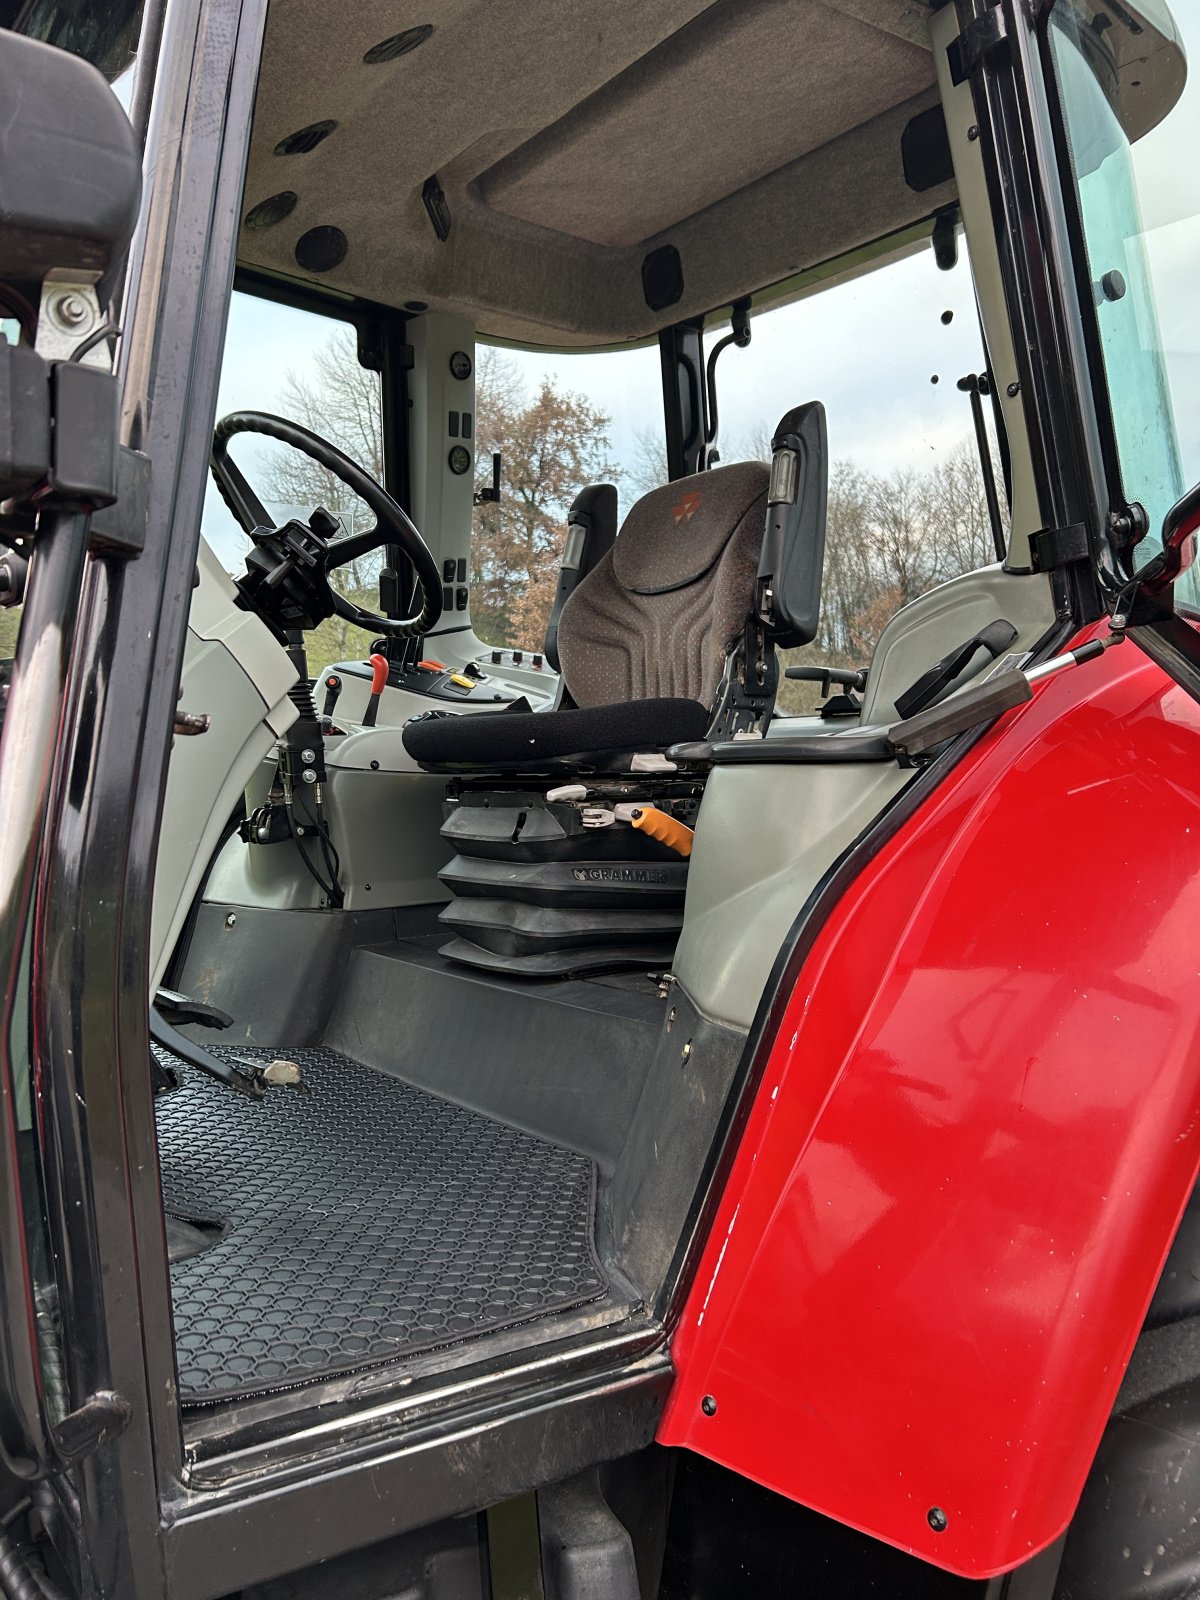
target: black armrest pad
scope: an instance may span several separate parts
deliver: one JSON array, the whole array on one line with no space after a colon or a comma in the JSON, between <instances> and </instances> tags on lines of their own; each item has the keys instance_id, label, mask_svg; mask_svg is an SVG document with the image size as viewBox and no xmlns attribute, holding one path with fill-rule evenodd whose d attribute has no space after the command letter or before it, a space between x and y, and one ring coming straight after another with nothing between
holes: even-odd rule
<instances>
[{"instance_id":1,"label":"black armrest pad","mask_svg":"<svg viewBox=\"0 0 1200 1600\"><path fill-rule=\"evenodd\" d=\"M709 758L713 764L833 764L896 761L896 753L888 744L888 729L852 728L823 735L819 734L726 741L714 744Z\"/></svg>"}]
</instances>

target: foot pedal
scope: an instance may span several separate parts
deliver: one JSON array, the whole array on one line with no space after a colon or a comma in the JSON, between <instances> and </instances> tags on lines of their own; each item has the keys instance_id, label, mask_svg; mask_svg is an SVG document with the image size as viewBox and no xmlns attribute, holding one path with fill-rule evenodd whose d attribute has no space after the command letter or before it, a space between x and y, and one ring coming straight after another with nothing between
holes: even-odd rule
<instances>
[{"instance_id":1,"label":"foot pedal","mask_svg":"<svg viewBox=\"0 0 1200 1600\"><path fill-rule=\"evenodd\" d=\"M154 1008L167 1022L176 1027L191 1024L223 1030L233 1026L234 1018L217 1007L201 1002L181 993L160 987L155 993Z\"/></svg>"}]
</instances>

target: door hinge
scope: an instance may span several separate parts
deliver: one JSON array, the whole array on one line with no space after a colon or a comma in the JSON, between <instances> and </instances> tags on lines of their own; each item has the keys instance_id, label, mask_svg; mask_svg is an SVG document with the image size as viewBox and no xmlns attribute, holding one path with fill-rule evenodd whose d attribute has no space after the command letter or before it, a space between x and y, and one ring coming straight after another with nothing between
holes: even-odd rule
<instances>
[{"instance_id":1,"label":"door hinge","mask_svg":"<svg viewBox=\"0 0 1200 1600\"><path fill-rule=\"evenodd\" d=\"M1009 37L1007 24L1001 7L997 5L970 21L950 47L949 60L953 82L957 85L966 80L983 61L999 50L1009 46Z\"/></svg>"},{"instance_id":2,"label":"door hinge","mask_svg":"<svg viewBox=\"0 0 1200 1600\"><path fill-rule=\"evenodd\" d=\"M6 502L0 517L0 544L22 549L35 537L37 512L49 509L90 510L89 542L92 550L129 557L138 555L145 545L151 466L147 456L118 444L118 385L113 374L87 361L47 361L39 351L0 340L0 501Z\"/></svg>"},{"instance_id":3,"label":"door hinge","mask_svg":"<svg viewBox=\"0 0 1200 1600\"><path fill-rule=\"evenodd\" d=\"M1032 535L1030 541L1034 569L1040 573L1090 558L1091 550L1087 527L1082 523L1075 523L1063 528L1044 529Z\"/></svg>"}]
</instances>

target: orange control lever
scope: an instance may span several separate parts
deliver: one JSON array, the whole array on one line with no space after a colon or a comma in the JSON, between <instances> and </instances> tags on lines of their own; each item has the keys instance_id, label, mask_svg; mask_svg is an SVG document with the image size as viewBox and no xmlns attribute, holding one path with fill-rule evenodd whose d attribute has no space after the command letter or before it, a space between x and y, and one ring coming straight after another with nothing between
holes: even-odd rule
<instances>
[{"instance_id":1,"label":"orange control lever","mask_svg":"<svg viewBox=\"0 0 1200 1600\"><path fill-rule=\"evenodd\" d=\"M694 834L693 830L675 818L653 806L646 806L632 810L630 817L632 826L645 832L683 857L691 857Z\"/></svg>"},{"instance_id":2,"label":"orange control lever","mask_svg":"<svg viewBox=\"0 0 1200 1600\"><path fill-rule=\"evenodd\" d=\"M373 654L370 658L372 673L371 695L363 719L363 726L375 726L381 696L389 676L389 664L386 657L381 654Z\"/></svg>"}]
</instances>

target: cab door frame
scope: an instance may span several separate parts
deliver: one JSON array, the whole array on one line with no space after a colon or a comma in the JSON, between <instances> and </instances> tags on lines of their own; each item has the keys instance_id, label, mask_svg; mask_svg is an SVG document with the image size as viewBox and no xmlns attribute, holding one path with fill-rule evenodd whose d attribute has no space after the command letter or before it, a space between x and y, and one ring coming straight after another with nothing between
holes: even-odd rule
<instances>
[{"instance_id":1,"label":"cab door frame","mask_svg":"<svg viewBox=\"0 0 1200 1600\"><path fill-rule=\"evenodd\" d=\"M31 963L31 1000L45 1189L63 1336L60 1358L69 1397L114 1393L129 1407L130 1424L65 1474L38 1487L38 1505L57 1553L83 1596L164 1595L163 1509L185 1471L148 1061L148 952L152 877L195 559L266 5L259 0L148 0L134 90L133 117L145 141L143 207L128 263L117 369L122 392L121 442L150 457L146 546L136 561L92 553L85 571L57 750L56 799L44 839Z\"/></svg>"}]
</instances>

